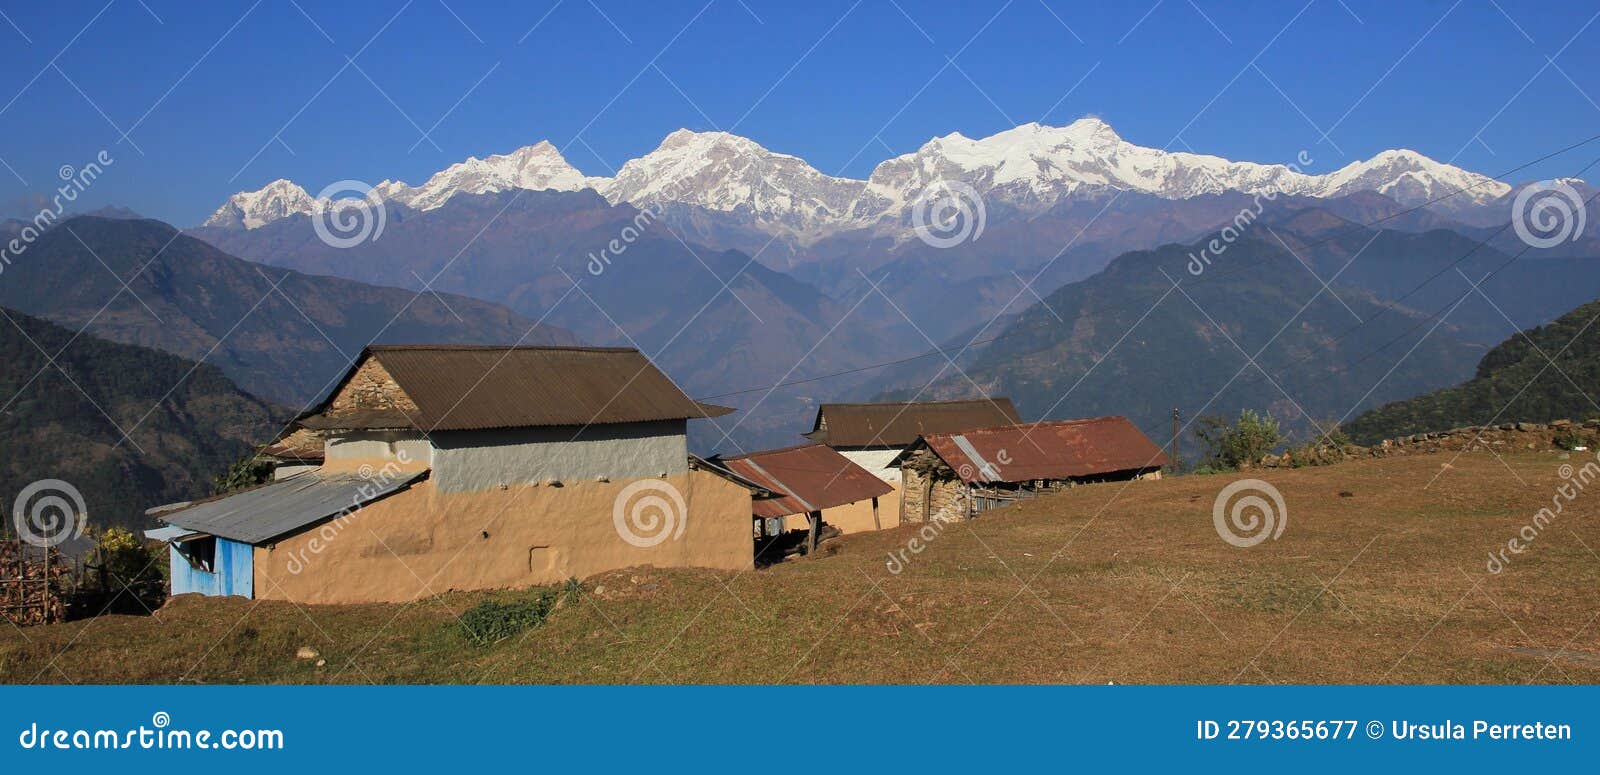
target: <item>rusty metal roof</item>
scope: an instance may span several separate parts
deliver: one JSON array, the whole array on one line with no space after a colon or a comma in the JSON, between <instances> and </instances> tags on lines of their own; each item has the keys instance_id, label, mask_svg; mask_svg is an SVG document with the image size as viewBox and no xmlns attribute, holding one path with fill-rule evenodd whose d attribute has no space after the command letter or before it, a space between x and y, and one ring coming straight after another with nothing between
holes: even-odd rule
<instances>
[{"instance_id":1,"label":"rusty metal roof","mask_svg":"<svg viewBox=\"0 0 1600 775\"><path fill-rule=\"evenodd\" d=\"M896 460L902 460L925 444L968 484L1085 478L1125 471L1160 467L1170 463L1168 456L1124 416L1107 417L991 427L959 432L923 435L920 443L908 449Z\"/></svg>"},{"instance_id":2,"label":"rusty metal roof","mask_svg":"<svg viewBox=\"0 0 1600 775\"><path fill-rule=\"evenodd\" d=\"M688 396L637 349L625 348L526 346L376 345L368 347L324 403L300 421L308 428L416 428L424 430L463 430L516 427L603 424L715 417L734 411L730 408L697 402ZM332 416L326 414L330 401L368 357L375 358L416 405L419 411L367 410Z\"/></svg>"},{"instance_id":3,"label":"rusty metal roof","mask_svg":"<svg viewBox=\"0 0 1600 775\"><path fill-rule=\"evenodd\" d=\"M989 399L917 402L861 403L828 403L819 406L813 430L803 436L834 447L905 447L923 434L950 432L1021 422L1016 410L1007 396Z\"/></svg>"},{"instance_id":4,"label":"rusty metal roof","mask_svg":"<svg viewBox=\"0 0 1600 775\"><path fill-rule=\"evenodd\" d=\"M719 463L740 475L777 493L779 497L753 501L753 516L768 518L811 512L877 497L893 491L892 487L831 448L820 444L807 444L798 446L764 451L733 457L716 459Z\"/></svg>"}]
</instances>

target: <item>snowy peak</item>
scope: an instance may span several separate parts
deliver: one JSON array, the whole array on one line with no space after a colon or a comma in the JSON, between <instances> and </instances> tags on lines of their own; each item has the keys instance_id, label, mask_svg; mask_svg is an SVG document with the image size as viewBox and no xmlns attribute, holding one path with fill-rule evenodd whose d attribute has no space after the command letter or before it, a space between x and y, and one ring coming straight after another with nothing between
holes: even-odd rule
<instances>
[{"instance_id":1,"label":"snowy peak","mask_svg":"<svg viewBox=\"0 0 1600 775\"><path fill-rule=\"evenodd\" d=\"M551 142L542 141L503 155L491 155L485 158L470 157L432 175L422 186L414 187L400 181L384 180L372 188L382 200L397 202L418 210L430 210L440 206L457 194L485 194L517 189L575 191L593 187L595 182L570 165ZM317 201L301 187L281 178L256 191L233 194L202 226L253 229L272 221L298 214L313 214Z\"/></svg>"},{"instance_id":2,"label":"snowy peak","mask_svg":"<svg viewBox=\"0 0 1600 775\"><path fill-rule=\"evenodd\" d=\"M277 179L258 191L235 193L201 225L208 226L251 229L291 215L313 213L316 201L301 187L285 179Z\"/></svg>"},{"instance_id":3,"label":"snowy peak","mask_svg":"<svg viewBox=\"0 0 1600 775\"><path fill-rule=\"evenodd\" d=\"M1326 197L1339 196L1360 191L1375 191L1386 195L1405 206L1414 206L1458 192L1447 204L1454 208L1490 202L1509 192L1513 186L1492 178L1438 162L1420 153L1404 149L1383 151L1369 160L1354 162L1321 178L1323 188L1317 195Z\"/></svg>"},{"instance_id":4,"label":"snowy peak","mask_svg":"<svg viewBox=\"0 0 1600 775\"><path fill-rule=\"evenodd\" d=\"M575 191L591 186L590 181L579 171L568 163L555 147L546 140L503 155L492 155L482 159L474 157L448 167L430 177L422 186L414 188L388 180L376 187L382 197L398 201L416 210L429 210L440 206L458 193L476 194L495 193L516 189Z\"/></svg>"},{"instance_id":5,"label":"snowy peak","mask_svg":"<svg viewBox=\"0 0 1600 775\"><path fill-rule=\"evenodd\" d=\"M685 205L736 215L774 233L796 237L802 242L822 235L844 219L848 207L865 185L862 181L826 176L796 156L770 151L750 139L720 131L703 133L680 128L668 135L654 151L624 164L613 179L601 183L599 190L609 200L643 206Z\"/></svg>"}]
</instances>

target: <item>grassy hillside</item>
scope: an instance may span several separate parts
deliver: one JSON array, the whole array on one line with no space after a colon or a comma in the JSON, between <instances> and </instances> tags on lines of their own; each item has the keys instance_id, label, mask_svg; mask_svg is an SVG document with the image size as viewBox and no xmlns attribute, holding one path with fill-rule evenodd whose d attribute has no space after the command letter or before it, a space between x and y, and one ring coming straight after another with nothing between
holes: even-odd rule
<instances>
[{"instance_id":1,"label":"grassy hillside","mask_svg":"<svg viewBox=\"0 0 1600 775\"><path fill-rule=\"evenodd\" d=\"M1439 431L1462 426L1514 422L1546 422L1557 419L1585 419L1600 416L1600 326L1593 325L1600 316L1600 300L1583 305L1547 325L1514 335L1482 357L1473 378L1457 386L1389 404L1363 414L1348 425L1347 432L1359 443L1423 432Z\"/></svg>"},{"instance_id":2,"label":"grassy hillside","mask_svg":"<svg viewBox=\"0 0 1600 775\"><path fill-rule=\"evenodd\" d=\"M0 456L0 496L8 508L19 491L36 480L51 478L68 481L83 494L93 524L145 527L144 509L154 505L209 494L210 479L282 426L292 412L240 391L219 369L148 348L103 341L12 310L0 310L0 419L0 439L4 439L4 454Z\"/></svg>"},{"instance_id":3,"label":"grassy hillside","mask_svg":"<svg viewBox=\"0 0 1600 775\"><path fill-rule=\"evenodd\" d=\"M950 526L894 575L885 560L912 536L912 527L845 538L814 558L744 573L636 569L586 579L583 593L555 610L543 626L491 646L473 645L455 619L484 598L527 598L531 592L429 594L411 605L309 606L232 599L179 599L150 617L115 617L0 633L0 682L354 683L421 682L501 683L1174 682L1390 682L1593 683L1600 680L1600 654L1587 621L1600 602L1590 547L1600 547L1600 500L1580 498L1499 575L1485 572L1486 555L1527 523L1559 481L1557 455L1524 453L1499 461L1479 452L1452 458L1427 455L1258 474L1274 482L1287 501L1288 521L1281 538L1243 549L1220 540L1210 519L1213 499L1232 477L1194 476L1151 482L1086 486ZM296 659L300 647L314 648L319 657Z\"/></svg>"}]
</instances>

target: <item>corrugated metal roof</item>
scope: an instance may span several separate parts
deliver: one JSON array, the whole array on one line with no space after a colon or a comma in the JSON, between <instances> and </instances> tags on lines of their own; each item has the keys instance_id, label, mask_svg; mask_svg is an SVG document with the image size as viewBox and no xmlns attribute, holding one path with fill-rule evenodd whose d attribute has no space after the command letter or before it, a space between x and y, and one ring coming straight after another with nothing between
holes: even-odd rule
<instances>
[{"instance_id":1,"label":"corrugated metal roof","mask_svg":"<svg viewBox=\"0 0 1600 775\"><path fill-rule=\"evenodd\" d=\"M765 451L715 460L734 472L777 493L778 497L752 502L754 516L767 518L806 513L877 497L893 491L891 486L829 447L817 443Z\"/></svg>"},{"instance_id":2,"label":"corrugated metal roof","mask_svg":"<svg viewBox=\"0 0 1600 775\"><path fill-rule=\"evenodd\" d=\"M725 465L690 454L688 463L691 470L702 470L725 479L751 491L752 497L759 499L776 497L780 494L761 484L738 474Z\"/></svg>"},{"instance_id":3,"label":"corrugated metal roof","mask_svg":"<svg viewBox=\"0 0 1600 775\"><path fill-rule=\"evenodd\" d=\"M327 473L315 470L302 473L268 484L216 499L198 502L187 508L163 515L161 520L178 527L244 543L259 544L391 495L427 475L427 469L388 477L363 477L355 472Z\"/></svg>"},{"instance_id":4,"label":"corrugated metal roof","mask_svg":"<svg viewBox=\"0 0 1600 775\"><path fill-rule=\"evenodd\" d=\"M463 346L459 345L375 345L368 348L346 376L353 375L368 356L376 359L418 407L417 413L371 410L331 416L326 414L331 397L300 422L309 428L418 428L424 430L460 430L517 427L600 424L715 417L730 413L734 409L695 402L641 353L632 348Z\"/></svg>"},{"instance_id":5,"label":"corrugated metal roof","mask_svg":"<svg viewBox=\"0 0 1600 775\"><path fill-rule=\"evenodd\" d=\"M192 535L197 535L194 531L189 530L179 527L171 525L144 531L145 538L157 541L170 541L183 538Z\"/></svg>"},{"instance_id":6,"label":"corrugated metal roof","mask_svg":"<svg viewBox=\"0 0 1600 775\"><path fill-rule=\"evenodd\" d=\"M924 435L921 440L967 483L1018 482L1092 477L1124 471L1162 467L1170 462L1166 454L1125 417L1118 416L982 428L954 433ZM915 448L905 451L898 460L904 460Z\"/></svg>"},{"instance_id":7,"label":"corrugated metal roof","mask_svg":"<svg viewBox=\"0 0 1600 775\"><path fill-rule=\"evenodd\" d=\"M1010 398L997 397L990 399L921 402L856 403L830 403L819 406L813 431L804 434L807 438L835 447L905 447L923 434L951 432L1021 422Z\"/></svg>"}]
</instances>

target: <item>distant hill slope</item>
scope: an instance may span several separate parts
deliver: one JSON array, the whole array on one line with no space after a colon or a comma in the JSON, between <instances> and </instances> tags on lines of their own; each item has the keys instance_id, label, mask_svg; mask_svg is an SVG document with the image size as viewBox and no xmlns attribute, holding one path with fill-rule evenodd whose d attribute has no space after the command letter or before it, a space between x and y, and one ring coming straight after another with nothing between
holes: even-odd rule
<instances>
[{"instance_id":1,"label":"distant hill slope","mask_svg":"<svg viewBox=\"0 0 1600 775\"><path fill-rule=\"evenodd\" d=\"M1322 290L1318 280L1288 251L1253 234L1228 247L1216 264L1197 278L1189 273L1190 249L1178 245L1125 254L1096 276L1062 287L1019 316L957 374L951 370L922 395L923 399L973 394L979 387L993 395L1009 395L1027 420L1126 414L1155 439L1169 439L1171 408L1180 408L1188 418L1201 414L1236 415L1241 408L1267 409L1297 430L1309 429L1309 420L1337 419L1355 410L1443 386L1466 377L1480 350L1458 340L1448 325L1432 333L1402 360L1429 326L1413 331L1422 315L1403 306L1378 315L1387 303L1360 288L1336 287L1338 298ZM1411 330L1379 355L1351 364ZM1247 362L1245 353L1255 357L1270 379Z\"/></svg>"},{"instance_id":2,"label":"distant hill slope","mask_svg":"<svg viewBox=\"0 0 1600 775\"><path fill-rule=\"evenodd\" d=\"M1471 425L1513 422L1546 422L1557 419L1583 419L1600 415L1600 324L1600 299L1579 307L1548 324L1512 336L1483 357L1474 376L1463 384L1385 405L1360 416L1346 427L1351 437L1361 443L1371 443L1381 439Z\"/></svg>"},{"instance_id":3,"label":"distant hill slope","mask_svg":"<svg viewBox=\"0 0 1600 775\"><path fill-rule=\"evenodd\" d=\"M51 478L67 481L83 494L93 524L144 526L142 511L150 506L209 494L210 479L282 426L293 410L264 401L240 390L217 368L144 347L112 343L86 334L74 337L74 332L20 312L0 309L0 419L5 454L0 456L0 496L8 507L28 483ZM121 441L125 431L132 442Z\"/></svg>"},{"instance_id":4,"label":"distant hill slope","mask_svg":"<svg viewBox=\"0 0 1600 775\"><path fill-rule=\"evenodd\" d=\"M1454 305L1448 319L1463 340L1491 347L1517 331L1552 321L1576 306L1600 296L1600 273L1593 258L1552 257L1521 244L1511 229L1504 229L1486 245L1479 242L1497 234L1488 231L1475 238L1454 230L1434 228L1412 233L1392 228L1372 229L1320 207L1265 218L1253 228L1267 231L1261 237L1274 245L1279 238L1312 266L1321 277L1367 290L1383 299L1402 299L1406 306L1431 312ZM1225 266L1228 256L1222 256L1218 263Z\"/></svg>"},{"instance_id":5,"label":"distant hill slope","mask_svg":"<svg viewBox=\"0 0 1600 775\"><path fill-rule=\"evenodd\" d=\"M317 397L368 341L444 343L512 343L531 330L524 343L575 343L575 337L560 328L542 327L502 306L465 297L425 293L297 272L242 260L157 221L84 217L70 219L51 229L6 267L0 287L0 304L80 330L87 323L89 332L112 341L148 346L216 365L246 391L297 407Z\"/></svg>"}]
</instances>

